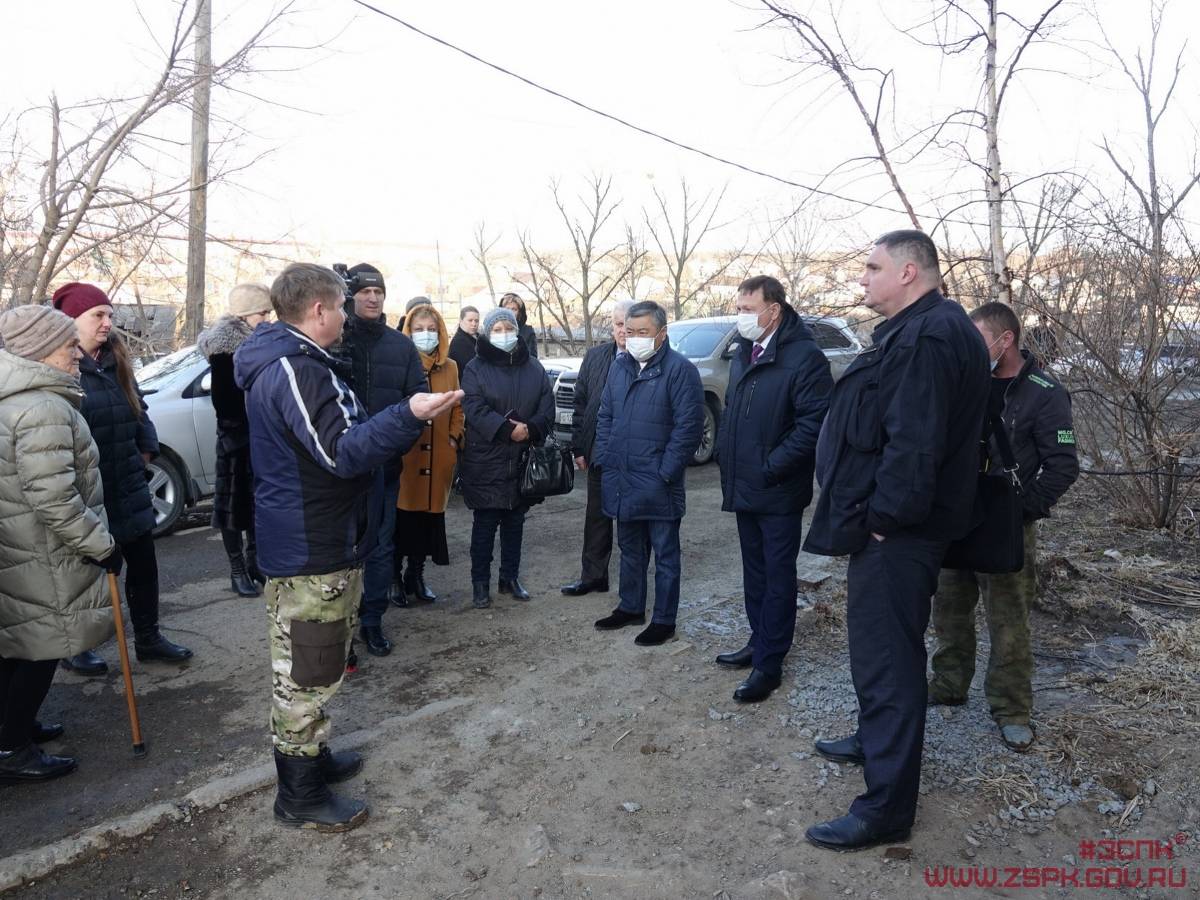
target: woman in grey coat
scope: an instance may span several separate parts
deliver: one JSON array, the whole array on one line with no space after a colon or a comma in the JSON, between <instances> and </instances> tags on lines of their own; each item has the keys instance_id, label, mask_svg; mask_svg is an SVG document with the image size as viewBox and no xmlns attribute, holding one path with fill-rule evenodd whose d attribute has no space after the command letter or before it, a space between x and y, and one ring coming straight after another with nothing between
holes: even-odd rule
<instances>
[{"instance_id":1,"label":"woman in grey coat","mask_svg":"<svg viewBox=\"0 0 1200 900\"><path fill-rule=\"evenodd\" d=\"M0 316L0 440L0 717L0 784L48 780L74 771L76 759L45 754L37 744L59 737L63 726L39 724L36 715L49 689L58 660L85 651L108 639L113 633L112 615L102 575L120 570L121 554L107 528L97 449L80 409L83 394L78 382L80 351L74 320L45 306L20 306Z\"/></svg>"}]
</instances>

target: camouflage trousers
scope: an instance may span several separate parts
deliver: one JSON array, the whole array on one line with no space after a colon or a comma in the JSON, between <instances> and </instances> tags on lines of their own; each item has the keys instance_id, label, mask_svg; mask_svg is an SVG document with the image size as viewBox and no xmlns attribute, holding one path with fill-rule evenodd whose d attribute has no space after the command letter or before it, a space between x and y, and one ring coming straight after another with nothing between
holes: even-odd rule
<instances>
[{"instance_id":1,"label":"camouflage trousers","mask_svg":"<svg viewBox=\"0 0 1200 900\"><path fill-rule=\"evenodd\" d=\"M265 590L269 619L269 637L272 671L271 729L274 747L286 755L315 756L329 737L331 722L325 708L341 686L352 634L356 626L363 581L361 567L320 574L267 579Z\"/></svg>"},{"instance_id":2,"label":"camouflage trousers","mask_svg":"<svg viewBox=\"0 0 1200 900\"><path fill-rule=\"evenodd\" d=\"M982 595L990 639L990 650L984 688L993 718L1001 725L1028 724L1032 710L1032 687L1033 664L1029 626L1029 610L1036 592L1036 523L1026 523L1024 531L1024 568L1017 573L992 575L963 570L942 570L932 605L932 620L938 645L931 660L932 674L929 686L931 700L956 701L965 699L975 671L976 653L976 607Z\"/></svg>"}]
</instances>

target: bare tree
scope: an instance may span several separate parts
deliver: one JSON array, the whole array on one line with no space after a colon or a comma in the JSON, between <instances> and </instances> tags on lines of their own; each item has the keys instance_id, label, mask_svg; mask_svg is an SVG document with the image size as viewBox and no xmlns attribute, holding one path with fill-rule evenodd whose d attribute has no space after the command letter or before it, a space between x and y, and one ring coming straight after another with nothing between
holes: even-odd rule
<instances>
[{"instance_id":1,"label":"bare tree","mask_svg":"<svg viewBox=\"0 0 1200 900\"><path fill-rule=\"evenodd\" d=\"M0 192L29 190L23 217L26 227L18 231L6 230L0 254L0 291L12 306L45 297L51 282L71 267L85 263L96 251L119 244L134 235L163 234L162 224L181 226L190 184L187 172L165 177L151 164L155 147L165 139L151 127L170 109L188 106L199 79L210 78L214 87L225 87L252 70L254 57L269 46L270 35L288 11L289 2L271 11L257 28L224 57L201 73L186 55L196 25L198 6L191 0L178 0L168 36L155 40L162 52L159 68L144 93L126 98L90 100L63 106L53 93L45 107L27 111L14 120L12 181ZM30 116L44 120L48 137L44 152L34 153L19 133ZM230 166L209 175L210 183L252 163ZM41 177L22 183L21 173L38 168Z\"/></svg>"},{"instance_id":2,"label":"bare tree","mask_svg":"<svg viewBox=\"0 0 1200 900\"><path fill-rule=\"evenodd\" d=\"M654 194L658 208L656 216L645 215L647 227L658 250L666 271L670 302L675 320L685 318L689 304L711 284L722 276L737 256L726 256L707 266L696 265L695 259L701 244L714 228L714 223L725 194L725 187L715 194L711 191L699 198L693 196L687 180L681 177L679 194L674 210L668 198L655 187Z\"/></svg>"},{"instance_id":3,"label":"bare tree","mask_svg":"<svg viewBox=\"0 0 1200 900\"><path fill-rule=\"evenodd\" d=\"M536 251L528 234L521 235L521 244L533 293L540 309L548 312L567 336L566 342L574 352L577 344L572 337L574 320L580 322L584 330L583 347L591 347L595 342L594 325L597 314L641 258L621 254L626 243L604 238L611 220L620 203L612 197L612 178L593 173L586 181L585 191L576 197L573 205L563 198L559 182L552 182L551 190L560 218L570 237L569 263L556 255Z\"/></svg>"},{"instance_id":4,"label":"bare tree","mask_svg":"<svg viewBox=\"0 0 1200 900\"><path fill-rule=\"evenodd\" d=\"M480 266L485 276L489 294L494 303L497 298L491 271L490 254L493 249L500 239L500 234L490 240L487 236L486 224L481 221L476 225L473 235L473 245L470 252L472 257Z\"/></svg>"},{"instance_id":5,"label":"bare tree","mask_svg":"<svg viewBox=\"0 0 1200 900\"><path fill-rule=\"evenodd\" d=\"M1165 182L1157 164L1159 134L1179 84L1183 55L1182 40L1165 82L1159 82L1165 3L1150 6L1150 44L1129 55L1121 53L1106 35L1103 41L1117 68L1134 88L1143 114L1140 158L1126 157L1110 133L1101 145L1125 191L1093 189L1067 224L1065 237L1049 253L1044 276L1034 284L1033 295L1065 338L1067 371L1078 411L1076 420L1099 483L1131 523L1172 529L1200 491L1200 405L1189 399L1200 387L1200 331L1197 324L1198 303L1195 286L1200 276L1200 251L1180 208L1200 180L1200 164L1194 151L1189 171L1176 186Z\"/></svg>"},{"instance_id":6,"label":"bare tree","mask_svg":"<svg viewBox=\"0 0 1200 900\"><path fill-rule=\"evenodd\" d=\"M632 226L627 225L625 241L622 250L622 263L626 269L622 282L630 298L637 301L642 279L648 275L653 267L646 245L645 238L641 233L635 232Z\"/></svg>"}]
</instances>

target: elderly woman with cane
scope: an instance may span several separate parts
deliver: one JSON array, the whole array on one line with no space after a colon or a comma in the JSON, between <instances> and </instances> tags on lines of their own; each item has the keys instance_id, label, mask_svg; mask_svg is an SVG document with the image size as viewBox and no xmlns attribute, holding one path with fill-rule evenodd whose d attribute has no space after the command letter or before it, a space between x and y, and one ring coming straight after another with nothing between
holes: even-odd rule
<instances>
[{"instance_id":1,"label":"elderly woman with cane","mask_svg":"<svg viewBox=\"0 0 1200 900\"><path fill-rule=\"evenodd\" d=\"M66 775L76 768L75 758L47 755L38 745L61 736L63 726L41 724L36 717L51 684L58 660L90 649L113 635L113 618L102 574L120 572L122 553L107 529L97 448L80 410L83 394L78 383L80 350L75 323L70 317L44 306L28 305L6 311L0 318L0 472L0 697L0 784L43 781Z\"/></svg>"}]
</instances>

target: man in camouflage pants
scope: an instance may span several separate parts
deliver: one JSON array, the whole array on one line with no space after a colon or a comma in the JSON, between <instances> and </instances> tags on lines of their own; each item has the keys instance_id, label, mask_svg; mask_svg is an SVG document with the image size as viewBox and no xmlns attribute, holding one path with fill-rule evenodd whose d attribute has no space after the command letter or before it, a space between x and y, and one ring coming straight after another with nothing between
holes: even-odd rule
<instances>
[{"instance_id":1,"label":"man in camouflage pants","mask_svg":"<svg viewBox=\"0 0 1200 900\"><path fill-rule=\"evenodd\" d=\"M260 568L268 578L266 587L272 678L271 728L279 783L273 814L281 824L339 832L359 825L368 816L365 803L333 794L327 785L353 777L363 767L360 754L349 752L333 753L327 745L331 725L325 708L340 687L362 592L362 562L372 543L367 499L377 468L406 453L424 431L425 422L458 403L462 391L439 394L419 393L370 417L339 375L334 358L327 351L343 332L344 283L334 271L310 264L292 264L272 283L271 301L280 322L259 326L235 353L235 380L245 393L255 479L256 529Z\"/></svg>"},{"instance_id":2,"label":"man in camouflage pants","mask_svg":"<svg viewBox=\"0 0 1200 900\"><path fill-rule=\"evenodd\" d=\"M1011 443L1024 493L1024 567L1018 573L990 574L942 569L931 611L937 642L929 688L929 704L957 705L964 703L976 668L975 610L982 595L991 643L984 689L1004 744L1018 752L1026 752L1035 740L1031 726L1033 665L1028 614L1036 592L1036 521L1046 515L1079 475L1069 393L1041 369L1032 355L1020 350L1021 324L1009 306L993 301L980 307L970 314L988 346L993 368L991 414L1000 413ZM1001 473L1002 467L994 442L990 449L993 472Z\"/></svg>"}]
</instances>

